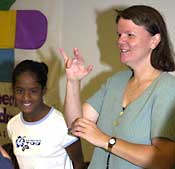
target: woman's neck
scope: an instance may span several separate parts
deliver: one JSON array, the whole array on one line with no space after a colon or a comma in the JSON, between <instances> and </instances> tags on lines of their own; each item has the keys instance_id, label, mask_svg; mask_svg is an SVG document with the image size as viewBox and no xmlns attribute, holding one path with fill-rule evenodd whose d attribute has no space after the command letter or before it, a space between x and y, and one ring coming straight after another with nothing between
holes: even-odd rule
<instances>
[{"instance_id":1,"label":"woman's neck","mask_svg":"<svg viewBox=\"0 0 175 169\"><path fill-rule=\"evenodd\" d=\"M154 68L150 69L142 69L137 71L133 71L133 75L131 79L132 79L132 81L138 84L140 84L145 81L152 81L158 77L161 73L163 71L158 70Z\"/></svg>"}]
</instances>

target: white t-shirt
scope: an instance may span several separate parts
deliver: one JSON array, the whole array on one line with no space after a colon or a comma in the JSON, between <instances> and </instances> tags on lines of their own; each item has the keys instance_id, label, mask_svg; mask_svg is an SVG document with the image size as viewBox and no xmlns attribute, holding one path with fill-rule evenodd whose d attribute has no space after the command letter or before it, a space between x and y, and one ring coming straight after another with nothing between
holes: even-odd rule
<instances>
[{"instance_id":1,"label":"white t-shirt","mask_svg":"<svg viewBox=\"0 0 175 169\"><path fill-rule=\"evenodd\" d=\"M7 125L7 129L9 137L12 141L14 149L14 153L16 156L20 169L72 169L72 163L65 149L69 145L76 141L77 138L68 134L68 130L64 119L62 113L52 107L48 114L42 119L38 121L34 122L28 122L24 121L22 113L18 114L11 119L9 121Z\"/></svg>"}]
</instances>

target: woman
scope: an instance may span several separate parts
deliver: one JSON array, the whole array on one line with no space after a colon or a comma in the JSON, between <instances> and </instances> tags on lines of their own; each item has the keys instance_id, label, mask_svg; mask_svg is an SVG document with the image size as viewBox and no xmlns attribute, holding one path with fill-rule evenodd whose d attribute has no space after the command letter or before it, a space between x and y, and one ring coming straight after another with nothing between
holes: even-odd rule
<instances>
[{"instance_id":1,"label":"woman","mask_svg":"<svg viewBox=\"0 0 175 169\"><path fill-rule=\"evenodd\" d=\"M13 75L13 91L15 100L18 107L20 108L21 112L15 116L9 121L7 126L8 134L13 144L14 153L17 159L20 169L73 169L72 161L75 169L82 169L84 164L82 154L80 142L76 137L67 134L67 127L61 112L60 112L53 107L51 107L45 104L43 98L46 92L46 88L48 68L46 64L30 60L24 60L17 65L14 70Z\"/></svg>"},{"instance_id":2,"label":"woman","mask_svg":"<svg viewBox=\"0 0 175 169\"><path fill-rule=\"evenodd\" d=\"M117 73L109 79L95 95L88 99L86 103L81 108L79 89L80 91L80 82L86 75L90 73L92 69L92 64L86 68L84 67L83 60L79 53L78 49L74 49L74 57L70 60L62 48L60 51L63 56L66 67L67 81L67 89L65 101L65 113L67 122L71 129L71 133L86 140L95 145L95 149L89 169L106 168L115 169L137 169L141 168L162 169L172 169L175 158L174 155L175 128L174 124L175 116L175 80L173 76L167 73L167 71L175 71L175 66L165 23L160 13L152 7L140 5L136 5L128 8L122 11L118 11L118 15L116 19L118 38L118 45L120 52L120 59L122 63L128 66L129 70Z\"/></svg>"}]
</instances>

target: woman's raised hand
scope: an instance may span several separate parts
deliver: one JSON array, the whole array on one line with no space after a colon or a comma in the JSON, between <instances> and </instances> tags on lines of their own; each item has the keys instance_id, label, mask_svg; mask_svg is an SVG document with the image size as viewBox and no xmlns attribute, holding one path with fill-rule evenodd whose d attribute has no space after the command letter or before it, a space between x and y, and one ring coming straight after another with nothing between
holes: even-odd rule
<instances>
[{"instance_id":1,"label":"woman's raised hand","mask_svg":"<svg viewBox=\"0 0 175 169\"><path fill-rule=\"evenodd\" d=\"M70 59L66 53L65 53L64 49L60 48L59 50L60 52L63 57L66 71L67 79L70 80L81 80L91 72L93 68L93 65L89 65L86 67L85 67L83 58L82 57L80 54L78 49L76 48L73 49L74 56L71 58Z\"/></svg>"}]
</instances>

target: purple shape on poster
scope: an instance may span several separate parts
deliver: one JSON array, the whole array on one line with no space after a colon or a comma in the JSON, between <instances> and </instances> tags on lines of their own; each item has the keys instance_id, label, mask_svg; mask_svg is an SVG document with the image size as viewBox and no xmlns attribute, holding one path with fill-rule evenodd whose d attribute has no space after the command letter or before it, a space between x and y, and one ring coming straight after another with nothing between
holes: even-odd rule
<instances>
[{"instance_id":1,"label":"purple shape on poster","mask_svg":"<svg viewBox=\"0 0 175 169\"><path fill-rule=\"evenodd\" d=\"M34 10L17 10L16 23L16 33L15 44L15 48L22 49L37 49L41 47L44 43L46 39L47 35L47 19L40 11Z\"/></svg>"}]
</instances>

